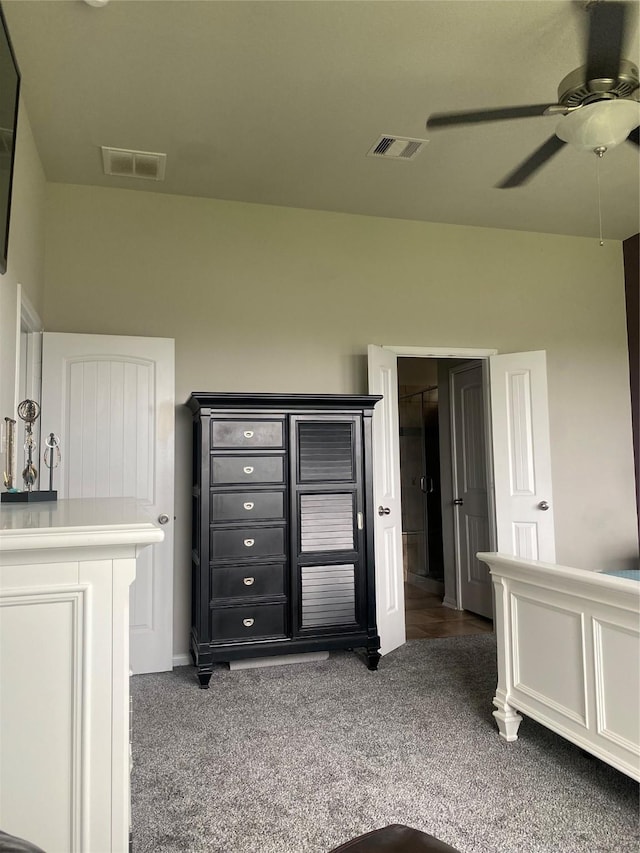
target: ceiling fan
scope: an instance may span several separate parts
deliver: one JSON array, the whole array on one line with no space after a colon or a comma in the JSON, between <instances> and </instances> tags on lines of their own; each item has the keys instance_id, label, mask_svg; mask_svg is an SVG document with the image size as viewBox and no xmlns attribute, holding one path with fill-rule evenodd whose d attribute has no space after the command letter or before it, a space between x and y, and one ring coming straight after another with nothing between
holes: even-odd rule
<instances>
[{"instance_id":1,"label":"ceiling fan","mask_svg":"<svg viewBox=\"0 0 640 853\"><path fill-rule=\"evenodd\" d=\"M637 66L621 56L629 19L629 3L612 0L590 0L586 4L589 20L585 64L568 74L558 86L558 103L518 106L453 113L437 113L430 115L427 121L427 129L539 116L561 115L554 134L496 186L500 188L511 188L523 185L568 143L582 150L592 150L599 158L609 149L627 140L640 147L640 103L635 99L640 83Z\"/></svg>"}]
</instances>

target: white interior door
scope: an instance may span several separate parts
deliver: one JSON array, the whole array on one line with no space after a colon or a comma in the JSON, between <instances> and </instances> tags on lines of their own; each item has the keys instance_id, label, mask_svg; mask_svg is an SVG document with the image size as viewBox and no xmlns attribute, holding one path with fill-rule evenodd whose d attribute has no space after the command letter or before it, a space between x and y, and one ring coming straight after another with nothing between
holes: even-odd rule
<instances>
[{"instance_id":1,"label":"white interior door","mask_svg":"<svg viewBox=\"0 0 640 853\"><path fill-rule=\"evenodd\" d=\"M546 364L546 353L541 351L491 356L490 361L490 377L497 536L497 548L499 552L525 558L555 563L555 544L551 476Z\"/></svg>"},{"instance_id":2,"label":"white interior door","mask_svg":"<svg viewBox=\"0 0 640 853\"><path fill-rule=\"evenodd\" d=\"M369 393L382 395L383 399L374 407L373 432L374 494L376 518L375 539L377 624L381 642L380 652L384 655L406 642L402 550L402 531L398 411L397 355L376 345L368 345L368 357Z\"/></svg>"},{"instance_id":3,"label":"white interior door","mask_svg":"<svg viewBox=\"0 0 640 853\"><path fill-rule=\"evenodd\" d=\"M142 551L137 562L136 579L130 591L130 660L133 673L166 671L172 669L174 457L174 341L169 339L75 334L45 333L43 337L42 398L41 430L43 438L52 432L60 437L62 461L55 473L54 486L61 498L134 497L146 503L151 518L167 517L164 541Z\"/></svg>"},{"instance_id":4,"label":"white interior door","mask_svg":"<svg viewBox=\"0 0 640 853\"><path fill-rule=\"evenodd\" d=\"M452 439L454 494L454 510L459 607L492 619L493 615L493 599L491 579L487 565L476 558L478 551L490 550L490 537L486 455L484 386L482 365L475 363L450 370L451 386Z\"/></svg>"}]
</instances>

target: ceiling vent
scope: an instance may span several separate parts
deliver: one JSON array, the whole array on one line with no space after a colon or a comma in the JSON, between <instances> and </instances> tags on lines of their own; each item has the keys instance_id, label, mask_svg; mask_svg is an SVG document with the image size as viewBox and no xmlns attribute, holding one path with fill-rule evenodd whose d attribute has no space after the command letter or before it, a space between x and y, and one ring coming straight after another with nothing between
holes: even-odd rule
<instances>
[{"instance_id":1,"label":"ceiling vent","mask_svg":"<svg viewBox=\"0 0 640 853\"><path fill-rule=\"evenodd\" d=\"M370 150L366 156L389 159L406 160L412 160L417 156L429 140L402 137L387 135L382 135Z\"/></svg>"},{"instance_id":2,"label":"ceiling vent","mask_svg":"<svg viewBox=\"0 0 640 853\"><path fill-rule=\"evenodd\" d=\"M165 176L166 154L112 148L101 146L104 171L106 175L162 181Z\"/></svg>"}]
</instances>

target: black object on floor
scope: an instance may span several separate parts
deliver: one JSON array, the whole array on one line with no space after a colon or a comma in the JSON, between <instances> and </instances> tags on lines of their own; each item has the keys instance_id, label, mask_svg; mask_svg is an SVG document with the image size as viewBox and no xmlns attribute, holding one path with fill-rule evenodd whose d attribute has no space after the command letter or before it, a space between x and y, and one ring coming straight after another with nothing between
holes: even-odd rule
<instances>
[{"instance_id":1,"label":"black object on floor","mask_svg":"<svg viewBox=\"0 0 640 853\"><path fill-rule=\"evenodd\" d=\"M454 848L430 835L418 830L402 825L394 824L370 832L353 839L335 849L330 853L461 853Z\"/></svg>"},{"instance_id":2,"label":"black object on floor","mask_svg":"<svg viewBox=\"0 0 640 853\"><path fill-rule=\"evenodd\" d=\"M16 836L0 831L0 853L45 853L41 848L30 842Z\"/></svg>"}]
</instances>

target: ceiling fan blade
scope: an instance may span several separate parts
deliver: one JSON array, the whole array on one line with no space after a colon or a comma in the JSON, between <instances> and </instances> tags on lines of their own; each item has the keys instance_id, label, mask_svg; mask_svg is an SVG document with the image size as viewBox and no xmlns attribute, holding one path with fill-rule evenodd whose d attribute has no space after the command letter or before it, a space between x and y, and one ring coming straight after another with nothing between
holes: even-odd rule
<instances>
[{"instance_id":1,"label":"ceiling fan blade","mask_svg":"<svg viewBox=\"0 0 640 853\"><path fill-rule=\"evenodd\" d=\"M429 116L426 125L427 129L431 129L456 125L460 125L539 116L543 115L548 108L557 105L547 103L543 104L508 107L451 113L435 113Z\"/></svg>"},{"instance_id":2,"label":"ceiling fan blade","mask_svg":"<svg viewBox=\"0 0 640 853\"><path fill-rule=\"evenodd\" d=\"M619 71L625 31L625 22L629 4L615 0L600 0L591 4L589 11L589 29L587 43L586 70L586 80L616 77Z\"/></svg>"},{"instance_id":3,"label":"ceiling fan blade","mask_svg":"<svg viewBox=\"0 0 640 853\"><path fill-rule=\"evenodd\" d=\"M637 146L640 146L640 127L636 127L636 128L632 130L628 137L628 140Z\"/></svg>"},{"instance_id":4,"label":"ceiling fan blade","mask_svg":"<svg viewBox=\"0 0 640 853\"><path fill-rule=\"evenodd\" d=\"M496 186L499 188L511 188L523 185L532 177L534 173L549 161L566 143L554 135L544 142L539 148L534 151L532 155L507 176L501 183Z\"/></svg>"}]
</instances>

